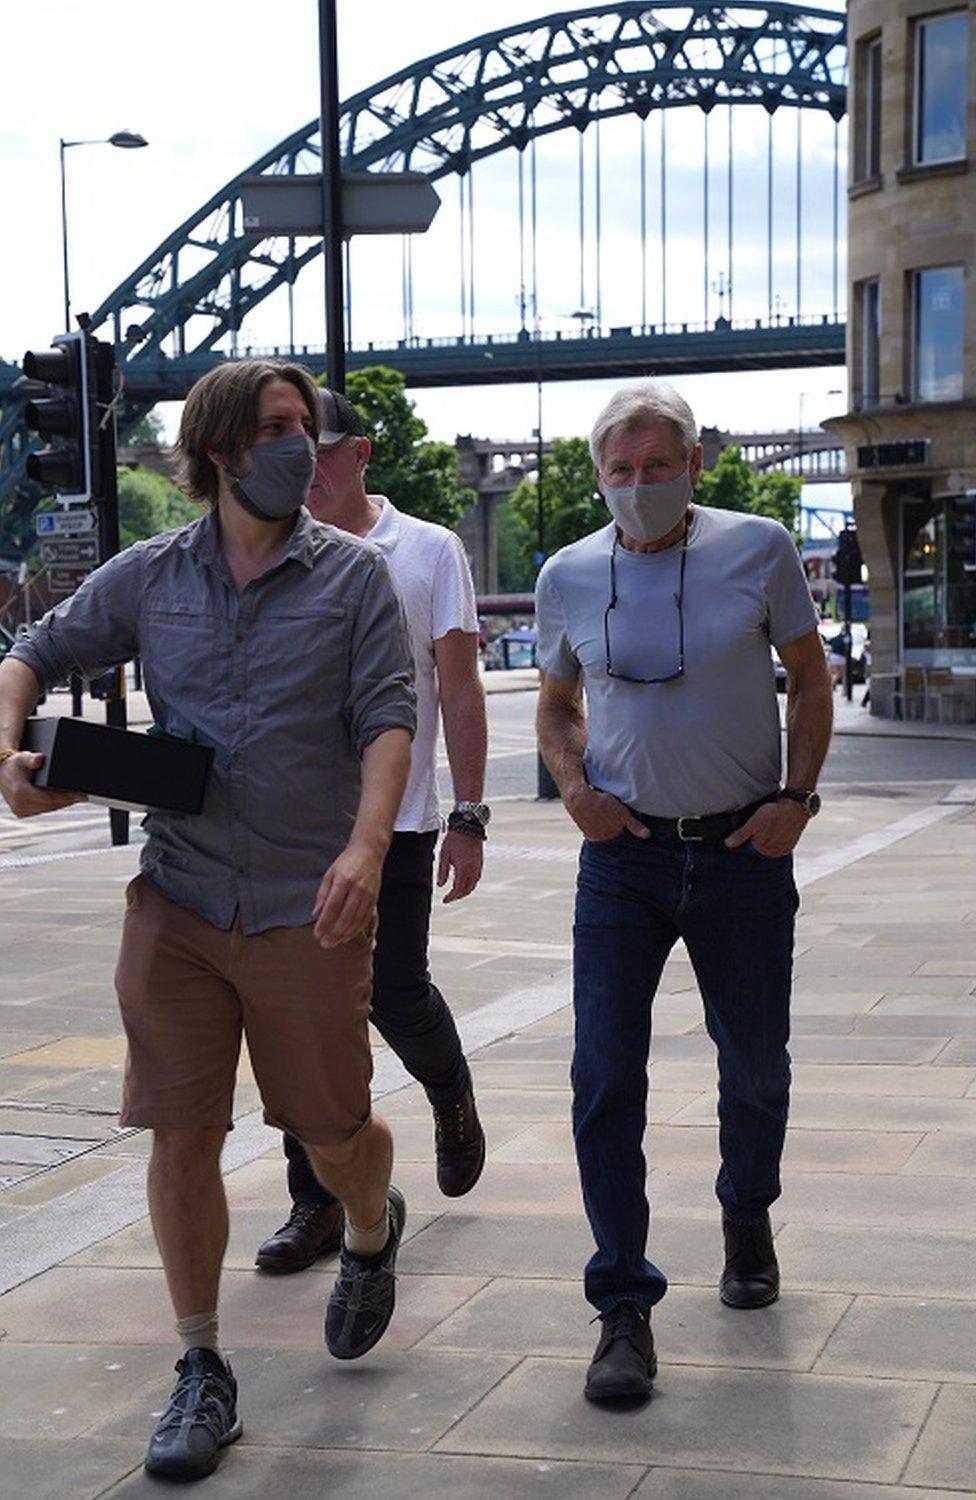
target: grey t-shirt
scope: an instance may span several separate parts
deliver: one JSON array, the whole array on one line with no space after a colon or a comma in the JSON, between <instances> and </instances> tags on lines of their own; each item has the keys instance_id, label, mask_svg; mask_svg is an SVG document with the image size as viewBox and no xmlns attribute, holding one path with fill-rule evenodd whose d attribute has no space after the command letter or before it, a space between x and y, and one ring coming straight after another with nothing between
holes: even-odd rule
<instances>
[{"instance_id":1,"label":"grey t-shirt","mask_svg":"<svg viewBox=\"0 0 976 1500\"><path fill-rule=\"evenodd\" d=\"M610 560L614 523L560 551L545 564L538 578L536 596L540 667L555 679L574 680L582 673L587 709L586 773L590 784L646 814L665 817L704 815L745 806L777 788L781 770L779 720L770 645L783 645L817 628L817 616L794 542L785 528L773 520L695 505L688 538L684 590L684 674L669 682L631 683L608 674L605 623L610 594ZM678 667L681 545L654 553L636 553L618 545L615 557L617 604L610 617L613 672L641 678L666 677Z\"/></svg>"}]
</instances>

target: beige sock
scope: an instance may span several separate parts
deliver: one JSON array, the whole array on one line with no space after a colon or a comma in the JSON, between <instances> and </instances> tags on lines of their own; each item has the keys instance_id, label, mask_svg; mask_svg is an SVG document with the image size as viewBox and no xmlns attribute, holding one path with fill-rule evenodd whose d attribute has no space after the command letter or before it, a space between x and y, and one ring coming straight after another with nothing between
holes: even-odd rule
<instances>
[{"instance_id":1,"label":"beige sock","mask_svg":"<svg viewBox=\"0 0 976 1500\"><path fill-rule=\"evenodd\" d=\"M344 1237L345 1248L353 1254L362 1257L368 1257L380 1254L386 1246L390 1233L389 1210L386 1206L382 1215L375 1225L367 1229L358 1229L347 1216L345 1224Z\"/></svg>"},{"instance_id":2,"label":"beige sock","mask_svg":"<svg viewBox=\"0 0 976 1500\"><path fill-rule=\"evenodd\" d=\"M192 1315L177 1320L175 1324L176 1331L182 1343L184 1352L194 1348L204 1348L210 1350L226 1363L219 1341L218 1313L214 1312Z\"/></svg>"}]
</instances>

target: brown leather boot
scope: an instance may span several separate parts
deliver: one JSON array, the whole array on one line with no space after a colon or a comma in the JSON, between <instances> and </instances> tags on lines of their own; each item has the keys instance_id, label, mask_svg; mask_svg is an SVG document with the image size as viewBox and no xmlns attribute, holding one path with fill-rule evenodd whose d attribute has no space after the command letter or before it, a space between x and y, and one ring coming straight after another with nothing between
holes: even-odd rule
<instances>
[{"instance_id":1,"label":"brown leather boot","mask_svg":"<svg viewBox=\"0 0 976 1500\"><path fill-rule=\"evenodd\" d=\"M445 1107L433 1106L435 1125L435 1144L438 1186L443 1195L450 1197L459 1197L471 1190L479 1178L484 1166L486 1151L485 1137L478 1115L473 1092L470 1088L456 1105Z\"/></svg>"},{"instance_id":2,"label":"brown leather boot","mask_svg":"<svg viewBox=\"0 0 976 1500\"><path fill-rule=\"evenodd\" d=\"M295 1204L287 1222L259 1247L254 1263L264 1271L275 1274L289 1274L306 1269L322 1256L338 1250L342 1242L343 1216L342 1205L338 1201L327 1204Z\"/></svg>"}]
</instances>

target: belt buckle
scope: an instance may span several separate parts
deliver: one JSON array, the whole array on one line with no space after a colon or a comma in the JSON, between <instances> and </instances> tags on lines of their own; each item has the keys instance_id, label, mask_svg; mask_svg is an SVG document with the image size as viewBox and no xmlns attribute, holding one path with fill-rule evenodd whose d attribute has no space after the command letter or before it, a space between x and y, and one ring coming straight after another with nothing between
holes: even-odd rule
<instances>
[{"instance_id":1,"label":"belt buckle","mask_svg":"<svg viewBox=\"0 0 976 1500\"><path fill-rule=\"evenodd\" d=\"M699 821L699 819L694 817L678 817L677 822L677 835L680 841L687 842L700 842L704 841L704 836L700 834L685 834L683 826L686 822Z\"/></svg>"}]
</instances>

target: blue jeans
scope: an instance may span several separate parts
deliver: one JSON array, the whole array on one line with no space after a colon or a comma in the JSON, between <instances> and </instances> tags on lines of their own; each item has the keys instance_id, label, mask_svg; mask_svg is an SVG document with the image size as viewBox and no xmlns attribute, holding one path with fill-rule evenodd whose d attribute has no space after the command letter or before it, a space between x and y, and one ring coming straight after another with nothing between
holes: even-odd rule
<instances>
[{"instance_id":1,"label":"blue jeans","mask_svg":"<svg viewBox=\"0 0 976 1500\"><path fill-rule=\"evenodd\" d=\"M626 832L605 843L584 843L580 858L574 932L575 1045L572 1072L574 1137L585 1206L597 1248L585 1271L586 1298L601 1312L626 1299L653 1305L668 1289L665 1275L645 1257L649 1215L644 1152L652 1003L667 956L678 938L684 938L703 998L706 1029L718 1048L720 1168L715 1188L726 1218L755 1222L780 1194L779 1166L785 1137L790 1080L789 1013L796 894L791 857L765 858L746 845L729 851L721 841L690 843L656 835L644 841Z\"/></svg>"}]
</instances>

